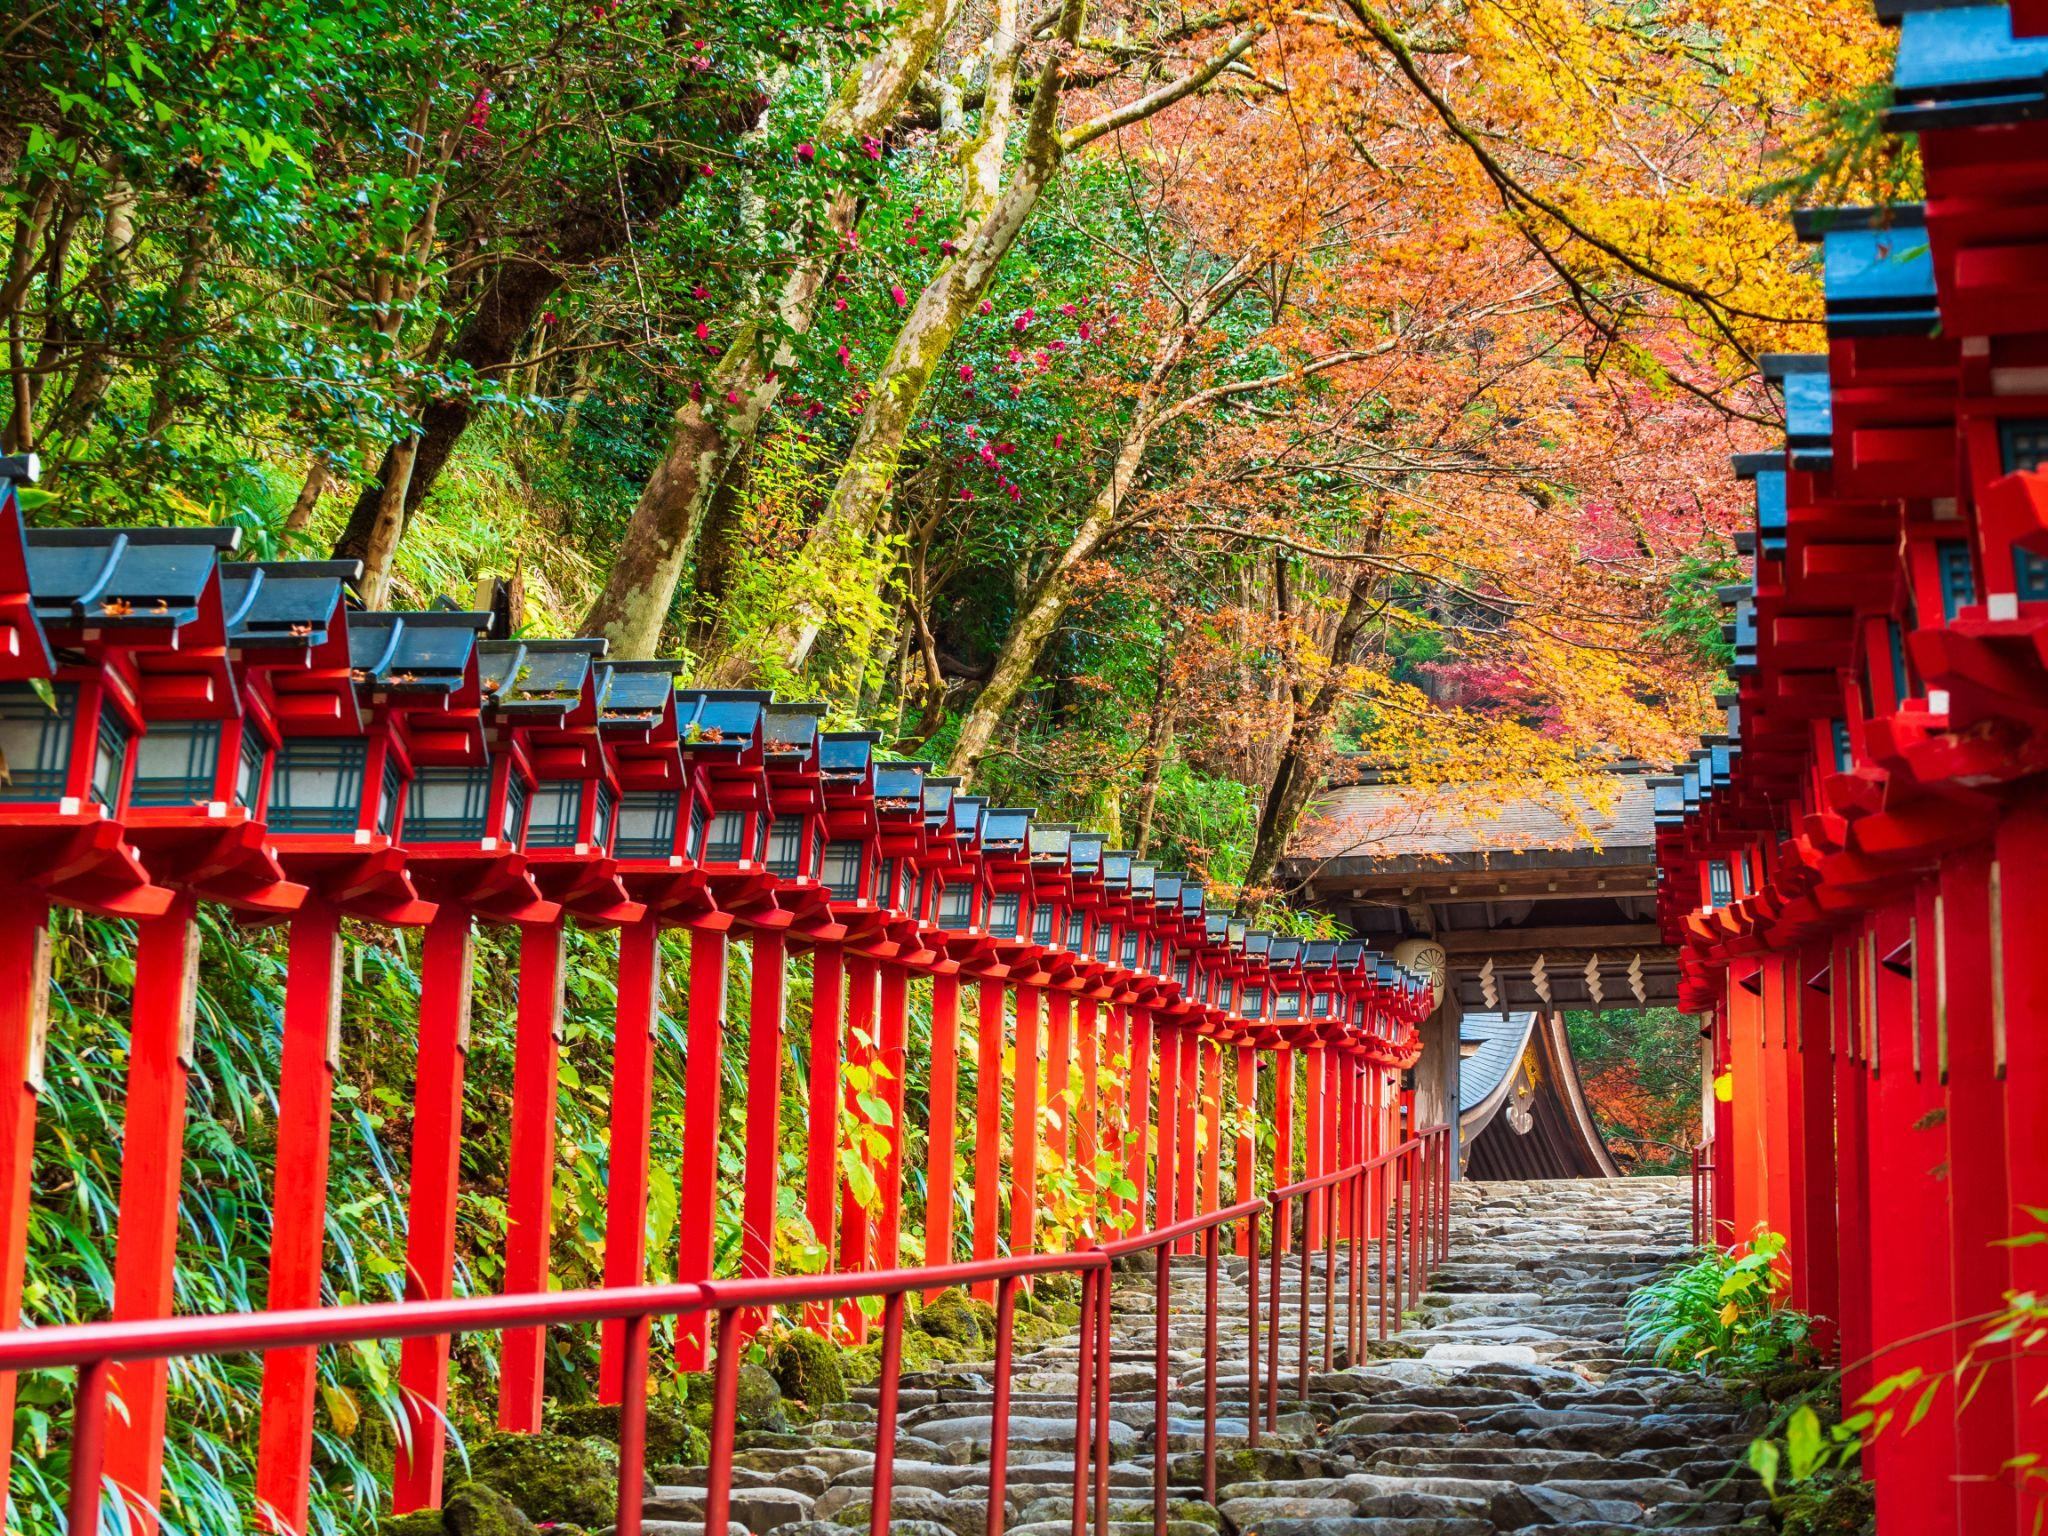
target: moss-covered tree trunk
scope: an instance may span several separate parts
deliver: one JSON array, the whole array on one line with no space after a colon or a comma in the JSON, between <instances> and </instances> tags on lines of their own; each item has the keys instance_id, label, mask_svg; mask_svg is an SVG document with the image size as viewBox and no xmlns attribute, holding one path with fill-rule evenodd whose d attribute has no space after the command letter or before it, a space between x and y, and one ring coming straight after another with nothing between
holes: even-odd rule
<instances>
[{"instance_id":1,"label":"moss-covered tree trunk","mask_svg":"<svg viewBox=\"0 0 2048 1536\"><path fill-rule=\"evenodd\" d=\"M793 340L807 333L843 241L853 234L858 197L844 189L832 199L819 227L802 233L798 254L774 299L774 312L743 325L698 400L687 401L676 413L662 457L644 486L606 580L581 628L611 640L613 655L655 654L683 568L712 495L739 455L747 449L780 391L780 377L794 362ZM816 140L824 146L854 142L883 131L900 110L950 22L957 0L922 0L904 10L884 42L847 81L817 125Z\"/></svg>"}]
</instances>

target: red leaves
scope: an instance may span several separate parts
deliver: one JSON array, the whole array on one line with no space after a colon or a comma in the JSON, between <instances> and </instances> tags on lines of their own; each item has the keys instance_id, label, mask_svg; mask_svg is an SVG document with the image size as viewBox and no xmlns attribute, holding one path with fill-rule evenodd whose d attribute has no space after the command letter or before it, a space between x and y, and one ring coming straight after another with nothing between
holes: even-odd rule
<instances>
[{"instance_id":1,"label":"red leaves","mask_svg":"<svg viewBox=\"0 0 2048 1536\"><path fill-rule=\"evenodd\" d=\"M907 303L907 294L901 285L891 285L889 290L890 296L896 307L903 308Z\"/></svg>"}]
</instances>

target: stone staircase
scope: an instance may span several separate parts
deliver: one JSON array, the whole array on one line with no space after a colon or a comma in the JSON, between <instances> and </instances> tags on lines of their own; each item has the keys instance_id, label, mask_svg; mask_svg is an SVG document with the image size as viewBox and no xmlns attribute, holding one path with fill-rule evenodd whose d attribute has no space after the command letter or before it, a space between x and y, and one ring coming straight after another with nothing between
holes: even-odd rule
<instances>
[{"instance_id":1,"label":"stone staircase","mask_svg":"<svg viewBox=\"0 0 2048 1536\"><path fill-rule=\"evenodd\" d=\"M1692 1536L1765 1524L1762 1488L1740 1465L1750 1432L1743 1413L1710 1383L1627 1359L1620 1348L1624 1299L1688 1245L1687 1187L1677 1179L1459 1185L1453 1196L1451 1253L1407 1329L1350 1367L1342 1347L1346 1265L1339 1254L1336 1370L1323 1370L1321 1256L1312 1273L1308 1398L1299 1400L1297 1260L1283 1265L1280 1395L1276 1428L1250 1448L1246 1263L1231 1257L1219 1264L1218 1489L1214 1505L1203 1500L1203 1260L1182 1258L1173 1265L1167 1528L1175 1536L1467 1536L1600 1536L1656 1530ZM904 1536L987 1536L991 1370L967 1364L903 1377L889 1529ZM868 1527L874 1467L873 1390L800 1435L746 1435L735 1461L732 1520L752 1536L839 1536ZM1005 1529L1017 1536L1062 1536L1071 1529L1077 1342L1071 1336L1017 1359L1010 1418ZM1111 1530L1123 1536L1153 1531L1155 1317L1148 1271L1118 1276L1113 1286L1109 1486ZM704 1468L666 1467L645 1509L647 1536L691 1536L702 1531Z\"/></svg>"}]
</instances>

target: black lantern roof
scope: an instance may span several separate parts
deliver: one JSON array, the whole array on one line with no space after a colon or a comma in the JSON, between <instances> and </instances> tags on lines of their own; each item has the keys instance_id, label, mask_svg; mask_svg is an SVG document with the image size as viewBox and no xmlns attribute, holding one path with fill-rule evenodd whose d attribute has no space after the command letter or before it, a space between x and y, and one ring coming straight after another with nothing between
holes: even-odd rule
<instances>
[{"instance_id":1,"label":"black lantern roof","mask_svg":"<svg viewBox=\"0 0 2048 1536\"><path fill-rule=\"evenodd\" d=\"M1249 930L1243 937L1243 947L1248 956L1267 957L1271 948L1273 936L1266 930Z\"/></svg>"},{"instance_id":2,"label":"black lantern roof","mask_svg":"<svg viewBox=\"0 0 2048 1536\"><path fill-rule=\"evenodd\" d=\"M1069 837L1069 865L1076 875L1096 875L1101 872L1107 840L1105 833L1076 830Z\"/></svg>"},{"instance_id":3,"label":"black lantern roof","mask_svg":"<svg viewBox=\"0 0 2048 1536\"><path fill-rule=\"evenodd\" d=\"M1028 841L1030 858L1033 863L1063 870L1068 867L1074 828L1071 824L1049 823L1034 823L1030 828Z\"/></svg>"},{"instance_id":4,"label":"black lantern roof","mask_svg":"<svg viewBox=\"0 0 2048 1536\"><path fill-rule=\"evenodd\" d=\"M766 692L741 690L678 691L679 730L684 746L696 752L726 751L740 756L753 747L760 738L764 709L773 696Z\"/></svg>"},{"instance_id":5,"label":"black lantern roof","mask_svg":"<svg viewBox=\"0 0 2048 1536\"><path fill-rule=\"evenodd\" d=\"M1272 941L1268 954L1269 962L1276 967L1294 965L1300 960L1303 946L1301 940L1276 936Z\"/></svg>"},{"instance_id":6,"label":"black lantern roof","mask_svg":"<svg viewBox=\"0 0 2048 1536\"><path fill-rule=\"evenodd\" d=\"M1825 318L1830 336L1932 335L1940 328L1935 277L1924 207L1913 205L1877 208L1808 209L1794 212L1794 226L1801 240L1820 242L1823 254Z\"/></svg>"},{"instance_id":7,"label":"black lantern roof","mask_svg":"<svg viewBox=\"0 0 2048 1536\"><path fill-rule=\"evenodd\" d=\"M479 644L479 669L482 689L500 715L523 720L559 718L574 709L593 680L593 666L603 655L608 643L600 639L581 638L564 640L486 641Z\"/></svg>"},{"instance_id":8,"label":"black lantern roof","mask_svg":"<svg viewBox=\"0 0 2048 1536\"><path fill-rule=\"evenodd\" d=\"M1117 893L1128 889L1135 856L1130 850L1105 850L1101 857L1101 877L1106 888Z\"/></svg>"},{"instance_id":9,"label":"black lantern roof","mask_svg":"<svg viewBox=\"0 0 2048 1536\"><path fill-rule=\"evenodd\" d=\"M924 773L930 764L914 761L886 759L875 763L874 794L878 812L888 814L910 814L922 817Z\"/></svg>"},{"instance_id":10,"label":"black lantern roof","mask_svg":"<svg viewBox=\"0 0 2048 1536\"><path fill-rule=\"evenodd\" d=\"M1334 940L1317 939L1306 942L1301 959L1304 966L1322 969L1331 967L1336 961L1338 945Z\"/></svg>"},{"instance_id":11,"label":"black lantern roof","mask_svg":"<svg viewBox=\"0 0 2048 1536\"><path fill-rule=\"evenodd\" d=\"M1676 776L1661 776L1647 779L1652 795L1654 825L1661 827L1675 827L1683 824L1685 814L1685 801L1681 779Z\"/></svg>"},{"instance_id":12,"label":"black lantern roof","mask_svg":"<svg viewBox=\"0 0 2048 1536\"><path fill-rule=\"evenodd\" d=\"M973 844L982 830L986 809L986 800L980 797L956 795L952 805L954 831L965 842Z\"/></svg>"},{"instance_id":13,"label":"black lantern roof","mask_svg":"<svg viewBox=\"0 0 2048 1536\"><path fill-rule=\"evenodd\" d=\"M1133 858L1129 868L1129 888L1134 897L1141 896L1150 899L1154 893L1158 872L1156 864Z\"/></svg>"},{"instance_id":14,"label":"black lantern roof","mask_svg":"<svg viewBox=\"0 0 2048 1536\"><path fill-rule=\"evenodd\" d=\"M601 727L625 729L646 729L658 724L674 703L674 663L660 660L635 659L603 662L599 666L598 701Z\"/></svg>"},{"instance_id":15,"label":"black lantern roof","mask_svg":"<svg viewBox=\"0 0 2048 1536\"><path fill-rule=\"evenodd\" d=\"M1894 68L1894 102L1885 115L1886 127L1899 132L2017 122L2048 116L2048 37L2015 38L2010 9L2006 5L1929 6L1908 0L1882 0L1879 16L1900 21L1900 36Z\"/></svg>"},{"instance_id":16,"label":"black lantern roof","mask_svg":"<svg viewBox=\"0 0 2048 1536\"><path fill-rule=\"evenodd\" d=\"M421 611L352 611L349 617L350 664L358 686L390 693L451 693L464 684L481 638L492 621L488 612Z\"/></svg>"},{"instance_id":17,"label":"black lantern roof","mask_svg":"<svg viewBox=\"0 0 2048 1536\"><path fill-rule=\"evenodd\" d=\"M1366 956L1367 948L1363 941L1352 940L1339 943L1336 950L1335 963L1339 969L1350 970L1358 968Z\"/></svg>"},{"instance_id":18,"label":"black lantern roof","mask_svg":"<svg viewBox=\"0 0 2048 1536\"><path fill-rule=\"evenodd\" d=\"M1393 984L1398 978L1405 982L1408 978L1402 968L1389 957L1381 955L1374 958L1373 967L1377 981L1383 985Z\"/></svg>"},{"instance_id":19,"label":"black lantern roof","mask_svg":"<svg viewBox=\"0 0 2048 1536\"><path fill-rule=\"evenodd\" d=\"M987 808L982 822L982 847L990 853L1020 855L1024 852L1033 816L1030 808Z\"/></svg>"},{"instance_id":20,"label":"black lantern roof","mask_svg":"<svg viewBox=\"0 0 2048 1536\"><path fill-rule=\"evenodd\" d=\"M1213 911L1206 914L1204 920L1204 938L1211 943L1224 942L1232 921L1228 913Z\"/></svg>"},{"instance_id":21,"label":"black lantern roof","mask_svg":"<svg viewBox=\"0 0 2048 1536\"><path fill-rule=\"evenodd\" d=\"M1205 902L1205 888L1201 882L1191 879L1185 881L1181 889L1180 900L1181 909L1184 914L1198 917L1202 914Z\"/></svg>"},{"instance_id":22,"label":"black lantern roof","mask_svg":"<svg viewBox=\"0 0 2048 1536\"><path fill-rule=\"evenodd\" d=\"M952 831L953 802L960 782L958 776L938 776L926 774L923 783L922 801L927 829L934 832L945 833Z\"/></svg>"},{"instance_id":23,"label":"black lantern roof","mask_svg":"<svg viewBox=\"0 0 2048 1536\"><path fill-rule=\"evenodd\" d=\"M1247 920L1229 913L1225 933L1225 943L1241 950L1245 947L1248 933Z\"/></svg>"},{"instance_id":24,"label":"black lantern roof","mask_svg":"<svg viewBox=\"0 0 2048 1536\"><path fill-rule=\"evenodd\" d=\"M823 702L806 701L802 702L771 702L764 711L761 728L764 754L785 767L810 760L819 747L819 724L825 710Z\"/></svg>"},{"instance_id":25,"label":"black lantern roof","mask_svg":"<svg viewBox=\"0 0 2048 1536\"><path fill-rule=\"evenodd\" d=\"M1152 886L1152 897L1160 907L1178 909L1180 893L1184 877L1180 872L1161 872L1154 875Z\"/></svg>"},{"instance_id":26,"label":"black lantern roof","mask_svg":"<svg viewBox=\"0 0 2048 1536\"><path fill-rule=\"evenodd\" d=\"M874 761L874 748L879 739L878 732L827 732L820 737L819 750L820 774L825 783L837 785L860 784L867 781Z\"/></svg>"},{"instance_id":27,"label":"black lantern roof","mask_svg":"<svg viewBox=\"0 0 2048 1536\"><path fill-rule=\"evenodd\" d=\"M1788 510L1784 456L1776 453L1735 454L1734 467L1737 477L1754 481L1756 510L1755 553L1771 556L1784 554L1788 524Z\"/></svg>"},{"instance_id":28,"label":"black lantern roof","mask_svg":"<svg viewBox=\"0 0 2048 1536\"><path fill-rule=\"evenodd\" d=\"M228 643L240 646L283 645L315 649L328 643L330 627L342 610L344 583L360 578L360 561L330 561L226 563L219 565Z\"/></svg>"},{"instance_id":29,"label":"black lantern roof","mask_svg":"<svg viewBox=\"0 0 2048 1536\"><path fill-rule=\"evenodd\" d=\"M37 616L45 623L97 628L174 628L195 621L218 568L218 557L238 547L240 530L226 527L186 528L129 528L31 529L26 534L31 591Z\"/></svg>"},{"instance_id":30,"label":"black lantern roof","mask_svg":"<svg viewBox=\"0 0 2048 1536\"><path fill-rule=\"evenodd\" d=\"M1766 354L1759 360L1763 375L1781 388L1786 412L1786 437L1793 468L1826 469L1832 464L1832 404L1827 354Z\"/></svg>"}]
</instances>

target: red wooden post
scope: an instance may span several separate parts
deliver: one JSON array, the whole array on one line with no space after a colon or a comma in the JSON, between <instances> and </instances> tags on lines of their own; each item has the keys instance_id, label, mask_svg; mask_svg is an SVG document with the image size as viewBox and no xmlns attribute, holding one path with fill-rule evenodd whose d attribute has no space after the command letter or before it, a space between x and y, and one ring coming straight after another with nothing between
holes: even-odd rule
<instances>
[{"instance_id":1,"label":"red wooden post","mask_svg":"<svg viewBox=\"0 0 2048 1536\"><path fill-rule=\"evenodd\" d=\"M2006 1240L2015 1235L2005 1165L2005 1105L2003 1020L1994 1022L1992 849L1983 844L1945 859L1935 900L1933 947L1938 1040L1936 1066L1946 1081L1947 1181L1953 1316L1960 1318L1999 1313L2011 1284ZM1954 1415L1959 1466L1955 1494L1960 1530L1990 1532L2019 1529L2018 1509L2008 1463L2021 1446L2015 1445L2010 1356L2005 1350L1983 1351L1975 1363L1986 1374L1974 1394L1965 1391ZM2048 1020L2025 1019L2021 1028L2040 1028Z\"/></svg>"},{"instance_id":2,"label":"red wooden post","mask_svg":"<svg viewBox=\"0 0 2048 1536\"><path fill-rule=\"evenodd\" d=\"M876 1269L893 1269L900 1266L904 1123L908 1057L907 1053L908 969L899 963L883 962L879 966L879 1062L884 1071L875 1093L889 1107L888 1123L883 1129L888 1147L880 1177L880 1209L877 1217L874 1262Z\"/></svg>"},{"instance_id":3,"label":"red wooden post","mask_svg":"<svg viewBox=\"0 0 2048 1536\"><path fill-rule=\"evenodd\" d=\"M2005 1051L2005 1083L2009 1107L2005 1139L2009 1208L2017 1222L2021 1206L2048 1207L2048 1117L2037 1110L2048 1101L2048 1007L2048 949L2036 937L2048 928L2048 804L2036 799L2009 807L1998 829L1994 873L1998 902L1991 921L1998 946L2001 1015L1998 1037ZM2048 1355L2037 1350L2020 1353L2013 1364L2016 1437L2021 1446L2048 1446ZM2048 1293L2048 1245L2035 1244L2009 1249L2013 1288L2039 1296Z\"/></svg>"},{"instance_id":4,"label":"red wooden post","mask_svg":"<svg viewBox=\"0 0 2048 1536\"><path fill-rule=\"evenodd\" d=\"M1257 1055L1255 1047L1249 1041L1236 1044L1235 1107L1238 1121L1235 1150L1235 1180L1234 1203L1243 1204L1255 1197L1257 1074ZM1241 1256L1254 1259L1257 1222L1246 1222L1240 1227L1237 1250Z\"/></svg>"},{"instance_id":5,"label":"red wooden post","mask_svg":"<svg viewBox=\"0 0 2048 1536\"><path fill-rule=\"evenodd\" d=\"M471 994L471 916L466 906L444 901L424 938L407 1235L406 1299L441 1300L452 1294L464 1068L469 1039ZM446 1405L448 1338L423 1336L402 1343L399 1377L404 1392L407 1435L398 1448L394 1480L394 1511L401 1514L440 1504L446 1435L440 1413Z\"/></svg>"},{"instance_id":6,"label":"red wooden post","mask_svg":"<svg viewBox=\"0 0 2048 1536\"><path fill-rule=\"evenodd\" d=\"M1222 1075L1223 1059L1220 1046L1212 1037L1200 1037L1200 1049L1204 1062L1204 1107L1206 1139L1201 1185L1202 1212L1207 1213L1220 1209L1220 1172L1222 1137Z\"/></svg>"},{"instance_id":7,"label":"red wooden post","mask_svg":"<svg viewBox=\"0 0 2048 1536\"><path fill-rule=\"evenodd\" d=\"M0 892L0 976L7 979L0 991L0 1282L0 1332L17 1328L25 1272L28 1214L35 1120L48 1022L50 942L47 901L39 892L17 885ZM0 1513L6 1508L16 1385L14 1375L0 1372Z\"/></svg>"},{"instance_id":8,"label":"red wooden post","mask_svg":"<svg viewBox=\"0 0 2048 1536\"><path fill-rule=\"evenodd\" d=\"M876 1025L876 964L871 957L855 954L846 956L847 1015L846 1058L848 1069L858 1067L870 1074L873 1094L872 1071L878 1057ZM840 1267L852 1274L867 1269L871 1215L860 1203L851 1181L842 1181L839 1233ZM847 1109L857 1127L868 1124L850 1080L844 1094ZM851 1306L842 1312L858 1336L865 1337L865 1314ZM873 1163L864 1144L855 1150L864 1164Z\"/></svg>"},{"instance_id":9,"label":"red wooden post","mask_svg":"<svg viewBox=\"0 0 2048 1536\"><path fill-rule=\"evenodd\" d=\"M566 925L559 920L522 926L521 934L507 1214L508 1224L503 1289L507 1294L546 1291L551 1243L559 1053L565 974ZM546 1335L543 1329L506 1330L501 1343L499 1428L512 1432L533 1433L540 1428Z\"/></svg>"},{"instance_id":10,"label":"red wooden post","mask_svg":"<svg viewBox=\"0 0 2048 1536\"><path fill-rule=\"evenodd\" d=\"M980 983L977 1017L975 1147L972 1254L976 1260L990 1259L996 1254L999 1219L1002 1142L1001 1096L1006 982L998 977L984 977ZM985 1299L994 1299L996 1282L990 1281L976 1285L975 1294Z\"/></svg>"},{"instance_id":11,"label":"red wooden post","mask_svg":"<svg viewBox=\"0 0 2048 1536\"><path fill-rule=\"evenodd\" d=\"M929 1109L924 1262L928 1267L953 1263L954 1194L957 1105L959 977L957 971L949 968L934 975L932 993L931 1059L928 1092Z\"/></svg>"},{"instance_id":12,"label":"red wooden post","mask_svg":"<svg viewBox=\"0 0 2048 1536\"><path fill-rule=\"evenodd\" d=\"M759 928L753 933L750 981L745 1156L740 1263L742 1277L763 1277L773 1273L779 1192L778 1169L786 975L786 938L779 928ZM754 1315L743 1322L742 1336L766 1319Z\"/></svg>"},{"instance_id":13,"label":"red wooden post","mask_svg":"<svg viewBox=\"0 0 2048 1536\"><path fill-rule=\"evenodd\" d=\"M1154 1200L1151 1226L1162 1227L1173 1224L1178 1185L1175 1173L1181 1088L1178 1031L1161 1021L1156 1028L1156 1049L1158 1084L1156 1116L1152 1133L1155 1139Z\"/></svg>"},{"instance_id":14,"label":"red wooden post","mask_svg":"<svg viewBox=\"0 0 2048 1536\"><path fill-rule=\"evenodd\" d=\"M1085 1196L1093 1196L1097 1187L1096 1165L1099 1139L1098 1108L1098 1080L1100 1076L1100 1020L1095 998L1084 993L1077 999L1075 1029L1077 1040L1079 1084L1079 1102L1077 1107L1075 1160L1077 1164L1079 1188Z\"/></svg>"},{"instance_id":15,"label":"red wooden post","mask_svg":"<svg viewBox=\"0 0 2048 1536\"><path fill-rule=\"evenodd\" d=\"M1273 1186L1278 1189L1294 1181L1294 1056L1291 1047L1280 1045L1274 1052L1275 1087L1275 1136ZM1286 1252L1292 1240L1292 1222L1277 1217L1273 1239L1277 1252Z\"/></svg>"},{"instance_id":16,"label":"red wooden post","mask_svg":"<svg viewBox=\"0 0 2048 1536\"><path fill-rule=\"evenodd\" d=\"M1806 1266L1809 1309L1825 1321L1818 1331L1820 1348L1827 1352L1834 1342L1842 1312L1840 1277L1842 1226L1837 1215L1835 1084L1832 1077L1828 997L1806 983L1828 964L1825 947L1810 946L1796 954L1787 976L1797 1058L1800 1101L1795 1115L1801 1128L1801 1222L1807 1234Z\"/></svg>"},{"instance_id":17,"label":"red wooden post","mask_svg":"<svg viewBox=\"0 0 2048 1536\"><path fill-rule=\"evenodd\" d=\"M1315 1179L1328 1169L1325 1154L1327 1125L1324 1086L1325 1051L1319 1044L1305 1048L1304 1091L1304 1178ZM1323 1202L1312 1198L1305 1202L1307 1247L1312 1251L1321 1245L1323 1229Z\"/></svg>"},{"instance_id":18,"label":"red wooden post","mask_svg":"<svg viewBox=\"0 0 2048 1536\"><path fill-rule=\"evenodd\" d=\"M1040 988L1019 985L1016 997L1016 1068L1013 1089L1011 1134L1012 1146L1010 1253L1023 1254L1035 1251L1039 1125L1038 1113Z\"/></svg>"},{"instance_id":19,"label":"red wooden post","mask_svg":"<svg viewBox=\"0 0 2048 1536\"><path fill-rule=\"evenodd\" d=\"M1191 1028L1176 1030L1179 1046L1179 1088L1175 1162L1176 1184L1173 1209L1177 1220L1195 1215L1198 1187L1198 1107L1201 1095L1199 1038ZM1176 1245L1176 1252L1194 1252L1194 1239L1189 1236Z\"/></svg>"},{"instance_id":20,"label":"red wooden post","mask_svg":"<svg viewBox=\"0 0 2048 1536\"><path fill-rule=\"evenodd\" d=\"M838 1176L837 1156L843 978L842 950L837 943L820 943L813 952L808 1107L809 1122L806 1175L806 1211L814 1239L829 1255L833 1250L835 1200Z\"/></svg>"},{"instance_id":21,"label":"red wooden post","mask_svg":"<svg viewBox=\"0 0 2048 1536\"><path fill-rule=\"evenodd\" d=\"M186 1112L187 1079L192 1060L199 939L194 896L179 891L164 915L139 921L131 1041L123 1125L119 1224L114 1266L113 1321L153 1319L170 1316ZM155 1530L161 1490L167 1368L165 1361L123 1362L110 1373L111 1389L126 1410L110 1417L107 1436L107 1473L121 1489L143 1531Z\"/></svg>"},{"instance_id":22,"label":"red wooden post","mask_svg":"<svg viewBox=\"0 0 2048 1536\"><path fill-rule=\"evenodd\" d=\"M607 1183L604 1282L607 1287L627 1288L644 1282L646 1254L646 1210L649 1184L655 1026L659 983L660 923L652 913L624 927L620 935ZM601 1324L599 1399L605 1402L619 1402L627 1364L627 1327L622 1320Z\"/></svg>"},{"instance_id":23,"label":"red wooden post","mask_svg":"<svg viewBox=\"0 0 2048 1536\"><path fill-rule=\"evenodd\" d=\"M277 1311L321 1305L330 1146L332 1090L337 1066L341 968L340 912L333 904L311 895L291 919L278 1102L276 1164L266 1308ZM299 1533L307 1530L317 1359L313 1349L274 1350L263 1358L262 1404L256 1471L256 1494L268 1530Z\"/></svg>"},{"instance_id":24,"label":"red wooden post","mask_svg":"<svg viewBox=\"0 0 2048 1536\"><path fill-rule=\"evenodd\" d=\"M722 914L691 923L682 1166L678 1187L678 1279L685 1282L711 1279L718 1198L723 1045L729 917ZM677 1330L677 1365L684 1371L705 1370L710 1360L706 1322L701 1314L680 1319Z\"/></svg>"},{"instance_id":25,"label":"red wooden post","mask_svg":"<svg viewBox=\"0 0 2048 1536\"><path fill-rule=\"evenodd\" d=\"M1134 1189L1127 1208L1136 1226L1144 1225L1148 1184L1147 1163L1153 1118L1152 1087L1154 1066L1151 1015L1146 1008L1134 1007L1128 1013L1127 1063L1120 1075L1123 1110L1121 1119L1127 1177Z\"/></svg>"},{"instance_id":26,"label":"red wooden post","mask_svg":"<svg viewBox=\"0 0 2048 1536\"><path fill-rule=\"evenodd\" d=\"M1074 1142L1070 1125L1072 1109L1067 1100L1072 1054L1072 996L1065 988L1047 988L1043 994L1046 1015L1045 1138L1047 1149L1054 1155L1055 1167L1064 1167Z\"/></svg>"}]
</instances>

